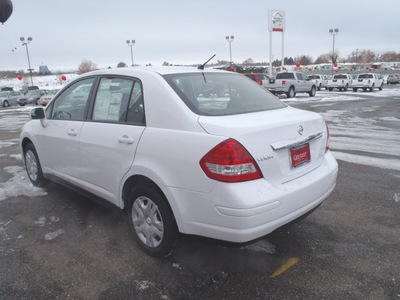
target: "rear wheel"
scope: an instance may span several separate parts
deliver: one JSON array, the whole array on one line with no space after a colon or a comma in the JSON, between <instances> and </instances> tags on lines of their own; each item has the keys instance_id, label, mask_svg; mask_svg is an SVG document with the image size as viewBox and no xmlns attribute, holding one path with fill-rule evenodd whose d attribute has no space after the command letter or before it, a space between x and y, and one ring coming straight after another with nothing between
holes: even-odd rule
<instances>
[{"instance_id":1,"label":"rear wheel","mask_svg":"<svg viewBox=\"0 0 400 300\"><path fill-rule=\"evenodd\" d=\"M379 88L380 92L383 88L383 82Z\"/></svg>"},{"instance_id":2,"label":"rear wheel","mask_svg":"<svg viewBox=\"0 0 400 300\"><path fill-rule=\"evenodd\" d=\"M295 89L292 85L289 89L288 93L286 94L287 96L287 98L291 98L295 97L296 94Z\"/></svg>"},{"instance_id":3,"label":"rear wheel","mask_svg":"<svg viewBox=\"0 0 400 300\"><path fill-rule=\"evenodd\" d=\"M46 180L43 175L41 165L35 148L32 143L30 143L25 146L24 150L24 154L25 166L28 176L33 185L38 186L43 186L46 182Z\"/></svg>"},{"instance_id":4,"label":"rear wheel","mask_svg":"<svg viewBox=\"0 0 400 300\"><path fill-rule=\"evenodd\" d=\"M346 84L344 88L344 91L347 91L348 89L348 85Z\"/></svg>"},{"instance_id":5,"label":"rear wheel","mask_svg":"<svg viewBox=\"0 0 400 300\"><path fill-rule=\"evenodd\" d=\"M319 84L318 88L319 92L322 88L321 84Z\"/></svg>"},{"instance_id":6,"label":"rear wheel","mask_svg":"<svg viewBox=\"0 0 400 300\"><path fill-rule=\"evenodd\" d=\"M164 196L157 189L150 185L146 185L133 189L130 200L127 211L129 223L137 241L144 251L153 256L160 257L168 255L175 244L177 240L178 232L175 220L172 212Z\"/></svg>"},{"instance_id":7,"label":"rear wheel","mask_svg":"<svg viewBox=\"0 0 400 300\"><path fill-rule=\"evenodd\" d=\"M334 88L329 88L329 91L332 91L333 89Z\"/></svg>"},{"instance_id":8,"label":"rear wheel","mask_svg":"<svg viewBox=\"0 0 400 300\"><path fill-rule=\"evenodd\" d=\"M357 92L358 89L357 88L353 88L353 92Z\"/></svg>"},{"instance_id":9,"label":"rear wheel","mask_svg":"<svg viewBox=\"0 0 400 300\"><path fill-rule=\"evenodd\" d=\"M3 107L9 107L10 106L8 101L6 99L3 103Z\"/></svg>"}]
</instances>

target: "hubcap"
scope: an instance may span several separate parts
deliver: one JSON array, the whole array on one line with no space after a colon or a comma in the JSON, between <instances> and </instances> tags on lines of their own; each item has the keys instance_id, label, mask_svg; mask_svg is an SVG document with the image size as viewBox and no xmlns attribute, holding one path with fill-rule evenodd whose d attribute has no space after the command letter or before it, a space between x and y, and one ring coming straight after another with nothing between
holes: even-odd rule
<instances>
[{"instance_id":1,"label":"hubcap","mask_svg":"<svg viewBox=\"0 0 400 300\"><path fill-rule=\"evenodd\" d=\"M34 154L31 150L28 150L25 155L25 162L28 175L32 181L36 181L38 176L38 167L35 155Z\"/></svg>"},{"instance_id":2,"label":"hubcap","mask_svg":"<svg viewBox=\"0 0 400 300\"><path fill-rule=\"evenodd\" d=\"M162 218L159 210L157 205L150 199L144 196L140 196L134 201L132 209L132 219L135 230L138 236L143 243L147 246L153 248L158 247L161 243L163 239L164 233L164 227Z\"/></svg>"}]
</instances>

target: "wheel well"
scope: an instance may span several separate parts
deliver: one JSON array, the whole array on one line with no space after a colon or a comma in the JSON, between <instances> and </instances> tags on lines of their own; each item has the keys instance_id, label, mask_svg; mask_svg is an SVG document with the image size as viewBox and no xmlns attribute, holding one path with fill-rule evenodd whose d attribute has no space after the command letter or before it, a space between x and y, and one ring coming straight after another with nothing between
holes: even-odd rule
<instances>
[{"instance_id":1,"label":"wheel well","mask_svg":"<svg viewBox=\"0 0 400 300\"><path fill-rule=\"evenodd\" d=\"M25 148L27 144L32 143L32 141L28 138L24 138L21 144L22 146L23 151L25 151Z\"/></svg>"},{"instance_id":2,"label":"wheel well","mask_svg":"<svg viewBox=\"0 0 400 300\"><path fill-rule=\"evenodd\" d=\"M122 198L124 206L124 208L126 208L131 194L133 189L138 186L144 185L148 185L155 189L166 199L165 195L162 191L158 186L158 185L148 178L144 176L140 175L134 175L127 179L124 184L122 191ZM167 204L170 206L169 202L167 200Z\"/></svg>"}]
</instances>

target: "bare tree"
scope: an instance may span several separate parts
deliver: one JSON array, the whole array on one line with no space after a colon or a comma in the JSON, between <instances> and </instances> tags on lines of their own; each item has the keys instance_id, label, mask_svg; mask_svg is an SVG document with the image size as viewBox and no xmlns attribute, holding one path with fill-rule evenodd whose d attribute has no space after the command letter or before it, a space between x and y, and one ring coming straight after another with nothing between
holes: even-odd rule
<instances>
[{"instance_id":1,"label":"bare tree","mask_svg":"<svg viewBox=\"0 0 400 300\"><path fill-rule=\"evenodd\" d=\"M121 63L118 63L117 68L123 68L127 67L127 64L123 62L119 62Z\"/></svg>"},{"instance_id":2,"label":"bare tree","mask_svg":"<svg viewBox=\"0 0 400 300\"><path fill-rule=\"evenodd\" d=\"M91 71L92 71L97 69L97 65L91 61L86 59L83 59L81 63L78 67L78 71L80 75L81 74Z\"/></svg>"},{"instance_id":3,"label":"bare tree","mask_svg":"<svg viewBox=\"0 0 400 300\"><path fill-rule=\"evenodd\" d=\"M243 67L244 66L250 66L254 65L255 61L251 58L249 58L245 60L242 62Z\"/></svg>"},{"instance_id":4,"label":"bare tree","mask_svg":"<svg viewBox=\"0 0 400 300\"><path fill-rule=\"evenodd\" d=\"M312 64L313 60L311 56L306 55L302 55L298 57L293 58L295 59L293 60L297 63L298 61L301 65L305 66L303 65L308 65Z\"/></svg>"},{"instance_id":5,"label":"bare tree","mask_svg":"<svg viewBox=\"0 0 400 300\"><path fill-rule=\"evenodd\" d=\"M390 62L398 61L398 60L400 57L400 53L398 54L394 51L390 51L383 53L381 56L381 61Z\"/></svg>"},{"instance_id":6,"label":"bare tree","mask_svg":"<svg viewBox=\"0 0 400 300\"><path fill-rule=\"evenodd\" d=\"M168 62L164 61L162 65L163 66L170 66L170 64Z\"/></svg>"}]
</instances>

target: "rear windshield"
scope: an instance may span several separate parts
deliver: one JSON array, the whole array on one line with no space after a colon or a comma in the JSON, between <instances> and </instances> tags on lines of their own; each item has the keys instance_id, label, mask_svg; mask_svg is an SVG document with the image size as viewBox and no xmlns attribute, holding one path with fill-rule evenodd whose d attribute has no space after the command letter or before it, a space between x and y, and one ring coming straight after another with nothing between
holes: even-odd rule
<instances>
[{"instance_id":1,"label":"rear windshield","mask_svg":"<svg viewBox=\"0 0 400 300\"><path fill-rule=\"evenodd\" d=\"M334 77L332 78L337 79L347 79L347 76L345 75L334 75Z\"/></svg>"},{"instance_id":2,"label":"rear windshield","mask_svg":"<svg viewBox=\"0 0 400 300\"><path fill-rule=\"evenodd\" d=\"M358 78L360 79L373 78L373 75L371 74L360 74Z\"/></svg>"},{"instance_id":3,"label":"rear windshield","mask_svg":"<svg viewBox=\"0 0 400 300\"><path fill-rule=\"evenodd\" d=\"M309 79L320 79L320 75L311 75L310 74Z\"/></svg>"},{"instance_id":4,"label":"rear windshield","mask_svg":"<svg viewBox=\"0 0 400 300\"><path fill-rule=\"evenodd\" d=\"M278 73L276 77L276 79L294 79L294 73Z\"/></svg>"},{"instance_id":5,"label":"rear windshield","mask_svg":"<svg viewBox=\"0 0 400 300\"><path fill-rule=\"evenodd\" d=\"M222 73L205 73L195 73L175 74L163 75L165 79L191 110L197 114L202 115L216 116L229 115L269 110L287 107L282 102L255 82L249 80L244 76L236 74Z\"/></svg>"}]
</instances>

